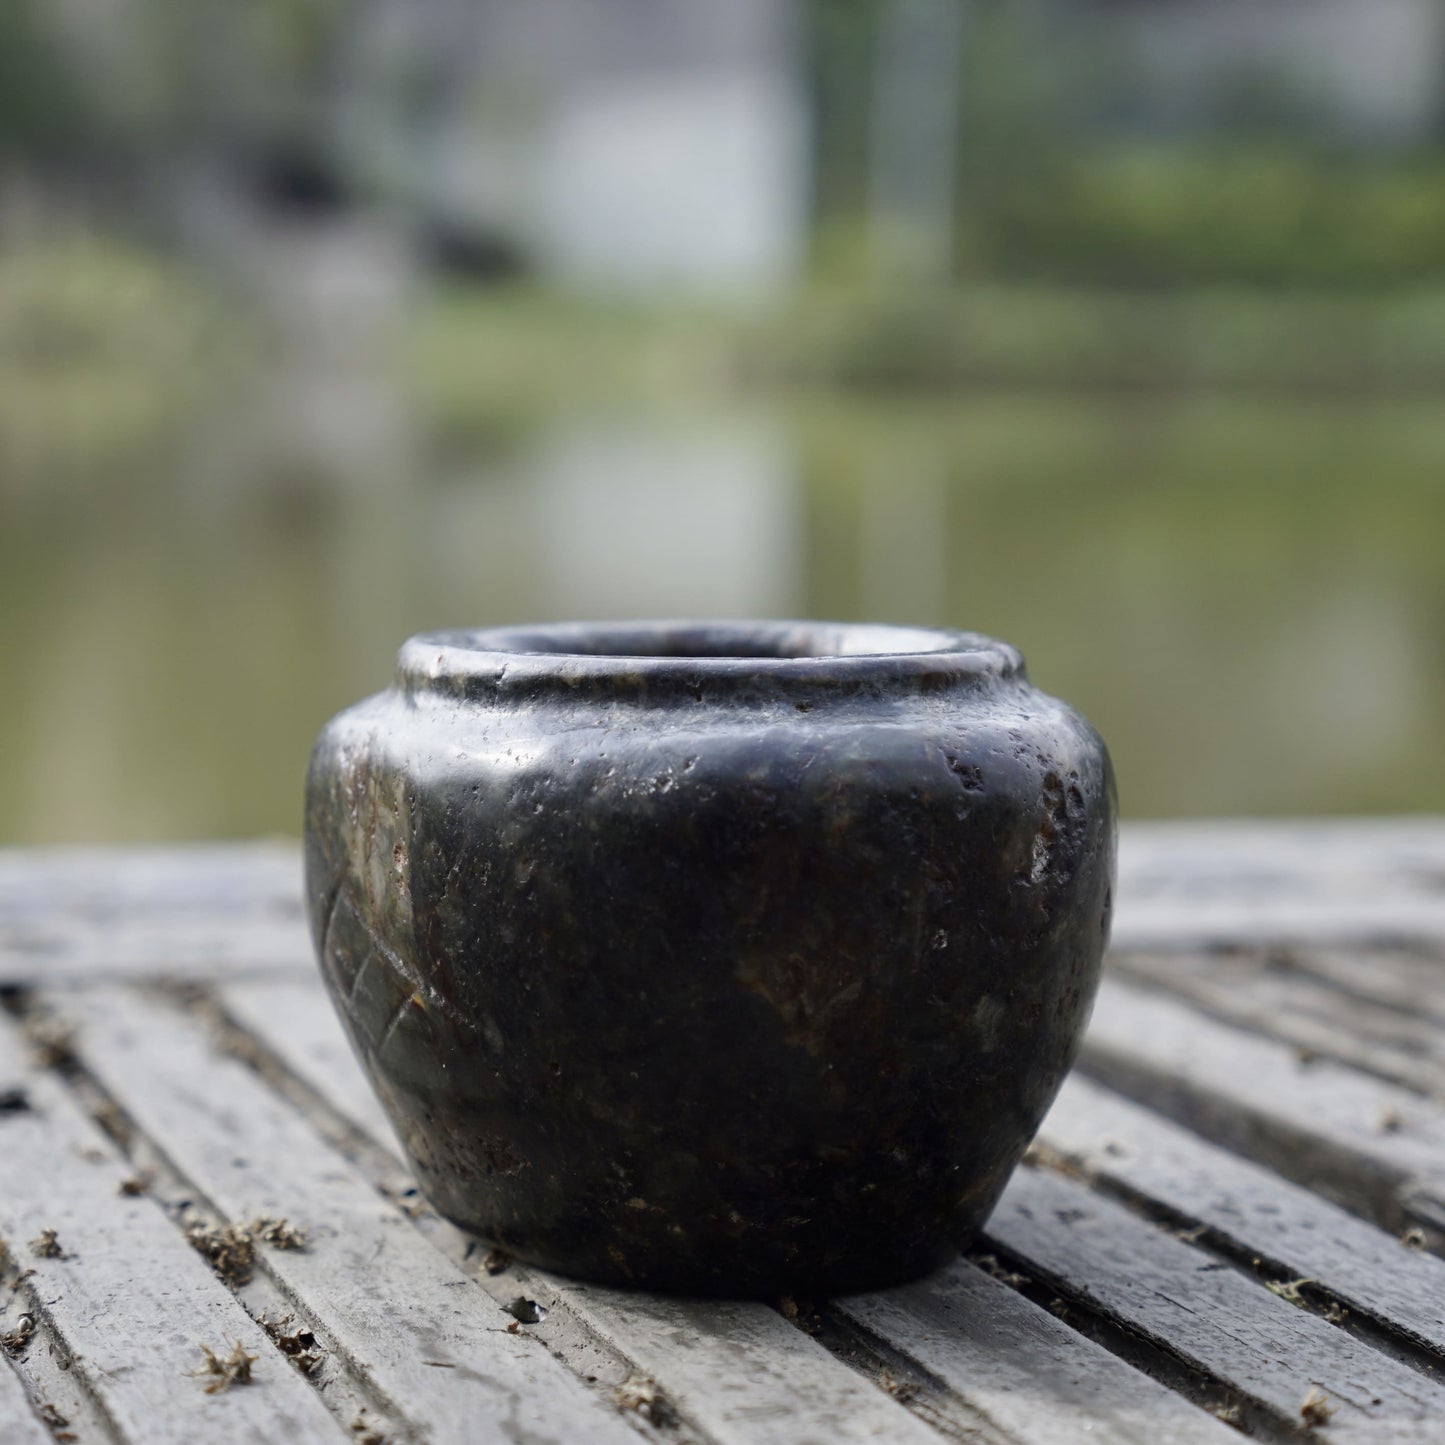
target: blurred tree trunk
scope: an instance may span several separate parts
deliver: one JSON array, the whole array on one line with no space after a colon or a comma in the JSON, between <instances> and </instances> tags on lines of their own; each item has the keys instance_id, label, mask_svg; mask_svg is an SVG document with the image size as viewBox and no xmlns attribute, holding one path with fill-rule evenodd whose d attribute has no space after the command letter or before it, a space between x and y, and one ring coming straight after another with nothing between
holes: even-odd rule
<instances>
[{"instance_id":1,"label":"blurred tree trunk","mask_svg":"<svg viewBox=\"0 0 1445 1445\"><path fill-rule=\"evenodd\" d=\"M969 0L883 0L878 19L869 150L868 210L870 259L874 273L882 278L934 283L947 280L953 270L958 133L962 56Z\"/></svg>"}]
</instances>

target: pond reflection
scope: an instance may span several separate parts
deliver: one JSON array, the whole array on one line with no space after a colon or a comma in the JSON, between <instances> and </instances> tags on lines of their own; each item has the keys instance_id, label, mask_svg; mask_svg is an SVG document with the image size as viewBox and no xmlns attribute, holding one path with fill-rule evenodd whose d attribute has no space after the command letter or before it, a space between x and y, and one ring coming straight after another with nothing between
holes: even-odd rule
<instances>
[{"instance_id":1,"label":"pond reflection","mask_svg":"<svg viewBox=\"0 0 1445 1445\"><path fill-rule=\"evenodd\" d=\"M808 615L966 626L1004 636L1024 649L1036 682L1081 706L1113 746L1126 815L1445 809L1438 726L1445 705L1445 416L1433 401L1351 402L987 395L933 402L825 401L665 412L597 411L548 417L470 448L440 447L375 378L331 376L331 408L305 405L275 379L144 452L50 472L42 486L15 472L0 482L0 663L0 841L241 836L298 829L300 782L311 737L331 712L386 683L399 640L422 628L567 617Z\"/></svg>"}]
</instances>

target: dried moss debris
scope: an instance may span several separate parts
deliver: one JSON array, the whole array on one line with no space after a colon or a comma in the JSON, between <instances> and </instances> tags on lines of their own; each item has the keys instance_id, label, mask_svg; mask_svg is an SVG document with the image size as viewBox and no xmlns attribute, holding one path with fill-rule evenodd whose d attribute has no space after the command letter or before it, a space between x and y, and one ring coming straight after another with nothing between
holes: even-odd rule
<instances>
[{"instance_id":1,"label":"dried moss debris","mask_svg":"<svg viewBox=\"0 0 1445 1445\"><path fill-rule=\"evenodd\" d=\"M15 1325L9 1330L0 1335L0 1347L10 1356L17 1356L24 1352L35 1332L36 1326L35 1316L29 1312L20 1314Z\"/></svg>"},{"instance_id":2,"label":"dried moss debris","mask_svg":"<svg viewBox=\"0 0 1445 1445\"><path fill-rule=\"evenodd\" d=\"M993 1254L978 1254L971 1256L971 1262L997 1280L1011 1287L1018 1288L1029 1283L1028 1276L1009 1269Z\"/></svg>"},{"instance_id":3,"label":"dried moss debris","mask_svg":"<svg viewBox=\"0 0 1445 1445\"><path fill-rule=\"evenodd\" d=\"M275 1320L262 1313L257 1320L269 1337L294 1366L305 1376L312 1376L324 1362L325 1352L310 1329L294 1323L294 1317L288 1314Z\"/></svg>"},{"instance_id":4,"label":"dried moss debris","mask_svg":"<svg viewBox=\"0 0 1445 1445\"><path fill-rule=\"evenodd\" d=\"M25 1019L24 1033L35 1062L42 1067L59 1069L75 1062L75 1026L52 1015L32 1014Z\"/></svg>"},{"instance_id":5,"label":"dried moss debris","mask_svg":"<svg viewBox=\"0 0 1445 1445\"><path fill-rule=\"evenodd\" d=\"M1307 1428L1312 1429L1325 1426L1336 1412L1336 1407L1329 1402L1329 1397L1313 1386L1300 1406L1300 1417Z\"/></svg>"},{"instance_id":6,"label":"dried moss debris","mask_svg":"<svg viewBox=\"0 0 1445 1445\"><path fill-rule=\"evenodd\" d=\"M293 1250L305 1250L308 1240L308 1231L290 1225L285 1218L260 1217L253 1221L250 1227L251 1233L257 1238L280 1249Z\"/></svg>"},{"instance_id":7,"label":"dried moss debris","mask_svg":"<svg viewBox=\"0 0 1445 1445\"><path fill-rule=\"evenodd\" d=\"M219 1276L233 1286L245 1285L251 1279L254 1260L254 1244L250 1234L232 1225L211 1226L193 1223L186 1231L187 1241L205 1257Z\"/></svg>"},{"instance_id":8,"label":"dried moss debris","mask_svg":"<svg viewBox=\"0 0 1445 1445\"><path fill-rule=\"evenodd\" d=\"M40 1234L29 1242L30 1251L37 1257L51 1259L68 1259L74 1257L61 1246L56 1229L47 1227L41 1230Z\"/></svg>"},{"instance_id":9,"label":"dried moss debris","mask_svg":"<svg viewBox=\"0 0 1445 1445\"><path fill-rule=\"evenodd\" d=\"M1272 1293L1291 1304L1302 1305L1305 1301L1301 1291L1305 1286L1317 1284L1319 1282L1312 1278L1300 1278L1281 1282L1266 1281L1266 1287Z\"/></svg>"},{"instance_id":10,"label":"dried moss debris","mask_svg":"<svg viewBox=\"0 0 1445 1445\"><path fill-rule=\"evenodd\" d=\"M812 1301L804 1299L800 1300L790 1296L782 1296L777 1302L777 1309L788 1322L808 1334L816 1336L822 1330L822 1319Z\"/></svg>"},{"instance_id":11,"label":"dried moss debris","mask_svg":"<svg viewBox=\"0 0 1445 1445\"><path fill-rule=\"evenodd\" d=\"M124 1113L117 1104L110 1100L103 1100L92 1110L92 1118L101 1129L113 1140L123 1148L127 1147L132 1141L134 1132Z\"/></svg>"},{"instance_id":12,"label":"dried moss debris","mask_svg":"<svg viewBox=\"0 0 1445 1445\"><path fill-rule=\"evenodd\" d=\"M905 1404L917 1397L920 1387L917 1382L894 1374L891 1370L885 1367L880 1372L877 1378L877 1385L894 1398Z\"/></svg>"},{"instance_id":13,"label":"dried moss debris","mask_svg":"<svg viewBox=\"0 0 1445 1445\"><path fill-rule=\"evenodd\" d=\"M386 1445L387 1437L376 1423L367 1419L368 1411L364 1406L352 1421L350 1429L357 1438L356 1445Z\"/></svg>"},{"instance_id":14,"label":"dried moss debris","mask_svg":"<svg viewBox=\"0 0 1445 1445\"><path fill-rule=\"evenodd\" d=\"M206 1387L206 1394L222 1393L234 1384L248 1384L252 1382L252 1366L258 1357L248 1354L239 1341L233 1341L233 1348L228 1355L219 1356L207 1345L200 1346L205 1358L203 1366L193 1374L203 1377L214 1377Z\"/></svg>"},{"instance_id":15,"label":"dried moss debris","mask_svg":"<svg viewBox=\"0 0 1445 1445\"><path fill-rule=\"evenodd\" d=\"M619 1409L636 1413L658 1428L667 1428L679 1422L677 1412L662 1388L650 1376L635 1374L628 1377L613 1393L613 1399Z\"/></svg>"},{"instance_id":16,"label":"dried moss debris","mask_svg":"<svg viewBox=\"0 0 1445 1445\"><path fill-rule=\"evenodd\" d=\"M77 1436L67 1429L71 1421L50 1401L43 1401L39 1407L39 1413L43 1422L51 1431L57 1442L68 1442L77 1440Z\"/></svg>"}]
</instances>

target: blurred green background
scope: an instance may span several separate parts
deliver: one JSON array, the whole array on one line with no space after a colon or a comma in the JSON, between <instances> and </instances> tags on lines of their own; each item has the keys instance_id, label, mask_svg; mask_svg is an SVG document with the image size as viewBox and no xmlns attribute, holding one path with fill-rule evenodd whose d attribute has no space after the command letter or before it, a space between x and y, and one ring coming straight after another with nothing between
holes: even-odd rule
<instances>
[{"instance_id":1,"label":"blurred green background","mask_svg":"<svg viewBox=\"0 0 1445 1445\"><path fill-rule=\"evenodd\" d=\"M329 714L386 682L397 643L422 628L574 616L803 615L951 624L1000 634L1023 648L1036 682L1080 705L1111 742L1126 816L1445 810L1445 7L1436 0L1174 0L856 0L669 1L377 0L110 0L89 8L9 0L0 29L0 843L294 834L308 743Z\"/></svg>"}]
</instances>

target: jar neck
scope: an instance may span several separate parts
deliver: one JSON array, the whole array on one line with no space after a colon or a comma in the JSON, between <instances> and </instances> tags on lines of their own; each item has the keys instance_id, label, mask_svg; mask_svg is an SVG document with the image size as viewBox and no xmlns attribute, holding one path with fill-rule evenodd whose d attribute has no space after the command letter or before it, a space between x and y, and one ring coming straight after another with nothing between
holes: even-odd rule
<instances>
[{"instance_id":1,"label":"jar neck","mask_svg":"<svg viewBox=\"0 0 1445 1445\"><path fill-rule=\"evenodd\" d=\"M833 698L865 695L907 697L1024 678L1023 658L1011 645L971 632L882 625L796 621L575 623L420 634L403 645L398 658L398 683L408 695L520 702L544 696L681 704L728 698L749 701L791 701L801 709Z\"/></svg>"}]
</instances>

